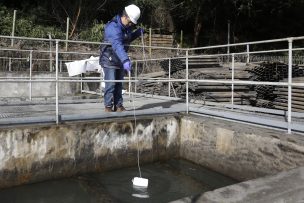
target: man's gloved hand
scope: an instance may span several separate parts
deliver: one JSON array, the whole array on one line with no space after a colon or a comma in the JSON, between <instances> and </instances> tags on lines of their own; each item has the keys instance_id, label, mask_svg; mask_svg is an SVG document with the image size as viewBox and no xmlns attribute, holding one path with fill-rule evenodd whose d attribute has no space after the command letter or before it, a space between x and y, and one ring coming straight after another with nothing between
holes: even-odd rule
<instances>
[{"instance_id":1,"label":"man's gloved hand","mask_svg":"<svg viewBox=\"0 0 304 203\"><path fill-rule=\"evenodd\" d=\"M143 28L139 28L134 32L136 32L138 36L140 36L144 34L144 29Z\"/></svg>"},{"instance_id":2,"label":"man's gloved hand","mask_svg":"<svg viewBox=\"0 0 304 203\"><path fill-rule=\"evenodd\" d=\"M125 71L130 72L132 68L131 65L132 67L131 62L132 61L128 60L124 62L123 65L124 70L127 70Z\"/></svg>"},{"instance_id":3,"label":"man's gloved hand","mask_svg":"<svg viewBox=\"0 0 304 203\"><path fill-rule=\"evenodd\" d=\"M138 32L140 32L140 34L144 34L144 29L142 28L138 28Z\"/></svg>"}]
</instances>

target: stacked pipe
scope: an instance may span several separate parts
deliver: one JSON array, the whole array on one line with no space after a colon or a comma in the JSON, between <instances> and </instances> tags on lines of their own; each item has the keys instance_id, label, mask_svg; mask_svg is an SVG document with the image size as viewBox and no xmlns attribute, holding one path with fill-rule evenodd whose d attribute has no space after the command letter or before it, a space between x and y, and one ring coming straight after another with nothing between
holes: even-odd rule
<instances>
[{"instance_id":1,"label":"stacked pipe","mask_svg":"<svg viewBox=\"0 0 304 203\"><path fill-rule=\"evenodd\" d=\"M144 74L143 74L138 77L143 79L143 80L135 85L137 85L137 92L149 94L162 95L163 95L168 92L168 83L158 82L157 81L155 82L144 81L144 79L150 79L164 78L166 77L166 73L163 71L159 71L161 72L156 72Z\"/></svg>"},{"instance_id":2,"label":"stacked pipe","mask_svg":"<svg viewBox=\"0 0 304 203\"><path fill-rule=\"evenodd\" d=\"M269 86L261 85L257 85L254 89L256 92L256 97L251 100L254 106L261 107L278 109L283 110L287 110L288 98L288 92L287 87ZM247 69L247 71L253 74L252 79L258 81L271 81L275 82L284 81L286 82L288 77L288 64L279 63L278 61L273 63L263 63L257 66L250 70ZM293 87L292 92L293 90L292 97L293 98L292 109L295 111L303 111L304 102L304 88L298 87ZM304 71L303 67L296 66L292 66L292 73L293 81L303 81L304 77Z\"/></svg>"},{"instance_id":3,"label":"stacked pipe","mask_svg":"<svg viewBox=\"0 0 304 203\"><path fill-rule=\"evenodd\" d=\"M169 63L169 59L167 59L160 62L160 64L162 69L167 73L169 73L169 69L170 65L171 62L171 73L177 72L177 71L185 69L185 66L184 66L182 61L179 59L170 59L170 61Z\"/></svg>"},{"instance_id":4,"label":"stacked pipe","mask_svg":"<svg viewBox=\"0 0 304 203\"><path fill-rule=\"evenodd\" d=\"M189 57L188 60L188 68L191 69L209 68L212 67L212 68L216 67L220 67L217 57L213 56L202 56L198 57ZM175 59L170 59L171 63L171 73L177 72L177 71L181 70L186 69L186 58L177 58L179 59L173 58ZM162 61L161 60L160 64L163 70L167 72L169 72L169 59L167 59Z\"/></svg>"},{"instance_id":5,"label":"stacked pipe","mask_svg":"<svg viewBox=\"0 0 304 203\"><path fill-rule=\"evenodd\" d=\"M258 86L254 86L256 87L254 88L257 94L256 96L258 100L259 99L270 100L270 101L274 99L277 96L273 93L275 88L274 86L256 85Z\"/></svg>"},{"instance_id":6,"label":"stacked pipe","mask_svg":"<svg viewBox=\"0 0 304 203\"><path fill-rule=\"evenodd\" d=\"M276 97L273 102L274 108L282 110L287 110L288 106L288 87L279 86L275 88L274 93L275 95L276 93ZM295 86L293 87L292 88L292 95L291 93L292 99L292 111L300 112L304 112L304 87ZM304 77L296 77L298 78L293 78L293 82L296 83L300 83L304 81ZM286 79L282 81L287 83L287 79Z\"/></svg>"},{"instance_id":7,"label":"stacked pipe","mask_svg":"<svg viewBox=\"0 0 304 203\"><path fill-rule=\"evenodd\" d=\"M233 96L235 104L248 104L260 107L281 109L286 108L287 102L287 90L283 88L277 88L274 86L270 86L260 85L254 86L235 84ZM239 69L235 69L234 79L237 80L279 81L283 78L288 78L288 65L281 63L263 63L249 70ZM189 95L191 99L218 102L231 102L231 94L232 88L230 84L198 82L189 82ZM189 69L189 79L202 79L223 80L227 80L231 79L231 72L230 68L219 67L205 68ZM161 83L153 82L142 82L138 87L139 92L162 95L168 95L168 83L166 82ZM185 79L186 71L183 69L184 65L180 59L171 59L171 78L178 79ZM293 103L293 109L297 110L302 109L302 100L302 95L304 92L304 88L293 88L293 95L295 99ZM181 98L186 98L186 82L173 82L172 84L177 96ZM165 72L155 73L150 73L150 78L168 78L169 64L169 60L161 61L161 65ZM293 75L294 79L298 77L304 76L304 71L303 67L293 66Z\"/></svg>"},{"instance_id":8,"label":"stacked pipe","mask_svg":"<svg viewBox=\"0 0 304 203\"><path fill-rule=\"evenodd\" d=\"M189 95L191 99L207 101L226 103L230 103L232 95L231 94L232 88L230 84L215 83L211 83L201 82L202 83L194 82L189 82ZM189 70L189 79L227 79L231 78L231 72L229 69L221 68L213 68L213 72L209 71L212 69ZM255 93L250 91L249 86L245 85L234 85L234 102L237 104L250 104L249 99L255 96ZM185 98L186 96L186 84L183 82L174 82L173 85L176 91L178 97ZM171 77L178 79L183 79L186 74L185 70L174 72ZM237 71L236 78L246 79L248 80L251 75L247 73L242 71Z\"/></svg>"},{"instance_id":9,"label":"stacked pipe","mask_svg":"<svg viewBox=\"0 0 304 203\"><path fill-rule=\"evenodd\" d=\"M262 63L261 65L257 66L252 69L247 69L247 71L252 73L254 74L254 78L253 79L257 81L278 81L288 77L288 65L283 63L277 62L273 63ZM298 66L293 66L292 69L292 73L293 77L300 77L304 75L304 69Z\"/></svg>"}]
</instances>

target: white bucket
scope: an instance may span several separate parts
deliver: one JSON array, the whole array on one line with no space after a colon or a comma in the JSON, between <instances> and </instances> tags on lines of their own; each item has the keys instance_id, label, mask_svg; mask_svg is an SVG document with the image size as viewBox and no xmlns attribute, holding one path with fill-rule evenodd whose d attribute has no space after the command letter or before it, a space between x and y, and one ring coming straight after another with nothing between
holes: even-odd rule
<instances>
[{"instance_id":1,"label":"white bucket","mask_svg":"<svg viewBox=\"0 0 304 203\"><path fill-rule=\"evenodd\" d=\"M134 177L132 181L134 186L144 187L148 187L148 179L138 177Z\"/></svg>"}]
</instances>

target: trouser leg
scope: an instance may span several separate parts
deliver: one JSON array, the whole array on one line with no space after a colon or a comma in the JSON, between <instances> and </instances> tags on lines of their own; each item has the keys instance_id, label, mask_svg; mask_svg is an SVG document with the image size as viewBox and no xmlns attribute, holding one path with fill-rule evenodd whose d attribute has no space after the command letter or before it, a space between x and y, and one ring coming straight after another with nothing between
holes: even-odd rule
<instances>
[{"instance_id":1,"label":"trouser leg","mask_svg":"<svg viewBox=\"0 0 304 203\"><path fill-rule=\"evenodd\" d=\"M110 68L105 68L103 69L104 71L105 86L104 97L104 103L105 107L112 107L113 105L114 94L115 88L115 82L106 82L106 80L115 80L115 75L116 69Z\"/></svg>"},{"instance_id":2,"label":"trouser leg","mask_svg":"<svg viewBox=\"0 0 304 203\"><path fill-rule=\"evenodd\" d=\"M114 106L120 107L123 106L123 99L122 94L123 84L122 82L118 82L115 84L114 97ZM116 80L123 80L124 78L124 69L117 69L116 72Z\"/></svg>"}]
</instances>

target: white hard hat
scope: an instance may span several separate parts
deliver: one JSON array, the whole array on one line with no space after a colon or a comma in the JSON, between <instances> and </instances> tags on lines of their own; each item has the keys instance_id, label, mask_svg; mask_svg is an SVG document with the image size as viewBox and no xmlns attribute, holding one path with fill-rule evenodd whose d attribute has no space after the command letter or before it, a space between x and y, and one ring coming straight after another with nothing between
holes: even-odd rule
<instances>
[{"instance_id":1,"label":"white hard hat","mask_svg":"<svg viewBox=\"0 0 304 203\"><path fill-rule=\"evenodd\" d=\"M126 14L127 14L131 21L135 24L137 24L137 21L140 17L140 11L139 7L135 6L137 5L132 4L130 5L125 7Z\"/></svg>"}]
</instances>

